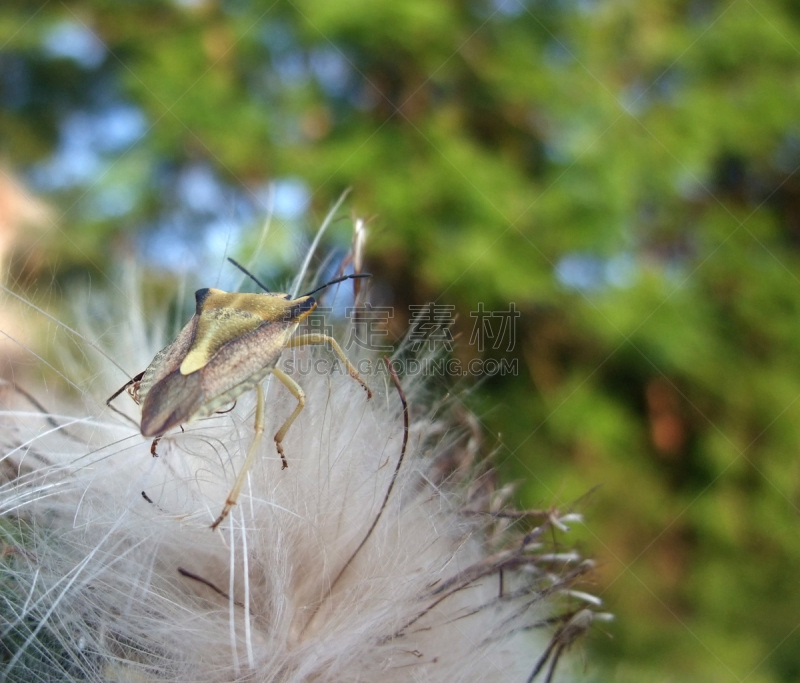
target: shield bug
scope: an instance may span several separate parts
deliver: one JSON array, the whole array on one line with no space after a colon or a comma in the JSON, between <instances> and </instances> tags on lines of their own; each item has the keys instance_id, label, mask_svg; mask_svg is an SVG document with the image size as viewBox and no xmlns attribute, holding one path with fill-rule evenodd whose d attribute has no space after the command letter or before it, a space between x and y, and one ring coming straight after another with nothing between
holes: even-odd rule
<instances>
[{"instance_id":1,"label":"shield bug","mask_svg":"<svg viewBox=\"0 0 800 683\"><path fill-rule=\"evenodd\" d=\"M110 403L125 390L142 409L140 429L143 436L154 437L150 451L155 456L157 442L170 429L213 414L248 390L256 389L255 434L244 463L227 498L224 508L210 528L215 529L235 505L249 469L253 463L264 428L264 396L261 382L270 373L286 386L299 403L274 436L275 445L282 461L282 469L288 466L282 445L283 438L305 405L305 394L297 383L276 366L283 349L315 344L329 344L345 366L352 378L359 382L371 399L371 392L335 340L325 334L313 333L294 336L301 321L313 311L317 303L312 295L328 286L353 278L370 277L366 273L340 277L294 299L288 294L272 292L236 261L228 259L263 289L266 293L230 293L210 288L196 290L196 312L172 343L158 353L148 367L107 399L107 405L116 410Z\"/></svg>"}]
</instances>

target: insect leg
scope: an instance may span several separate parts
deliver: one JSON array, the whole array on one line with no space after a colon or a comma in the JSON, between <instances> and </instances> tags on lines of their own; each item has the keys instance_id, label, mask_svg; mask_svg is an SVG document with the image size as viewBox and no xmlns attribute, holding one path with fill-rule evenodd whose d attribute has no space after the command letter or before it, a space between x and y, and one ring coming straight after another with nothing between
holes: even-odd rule
<instances>
[{"instance_id":1,"label":"insect leg","mask_svg":"<svg viewBox=\"0 0 800 683\"><path fill-rule=\"evenodd\" d=\"M356 369L347 358L336 340L327 335L316 333L311 333L294 337L286 344L287 348L313 344L324 344L329 343L336 354L345 365L351 377L360 383L367 393L367 398L371 400L372 394L370 389L362 379Z\"/></svg>"},{"instance_id":2,"label":"insect leg","mask_svg":"<svg viewBox=\"0 0 800 683\"><path fill-rule=\"evenodd\" d=\"M237 503L238 497L246 479L247 474L254 461L265 426L264 421L264 397L263 390L260 384L256 386L257 400L255 422L255 434L252 442L249 448L245 461L235 482L233 487L229 493L224 507L221 513L211 526L214 531L230 512L231 507Z\"/></svg>"},{"instance_id":3,"label":"insect leg","mask_svg":"<svg viewBox=\"0 0 800 683\"><path fill-rule=\"evenodd\" d=\"M305 393L299 385L281 370L277 368L273 368L272 373L282 384L287 387L294 397L299 401L294 411L277 432L274 437L275 443L279 454L282 460L282 470L289 466L285 456L281 443L289 428L305 406Z\"/></svg>"},{"instance_id":4,"label":"insect leg","mask_svg":"<svg viewBox=\"0 0 800 683\"><path fill-rule=\"evenodd\" d=\"M125 384L119 389L110 396L106 401L106 405L110 407L111 402L124 391L129 387L142 379L144 372L141 372Z\"/></svg>"},{"instance_id":5,"label":"insect leg","mask_svg":"<svg viewBox=\"0 0 800 683\"><path fill-rule=\"evenodd\" d=\"M111 402L123 392L130 387L136 385L142 378L145 372L141 372L115 392L106 400L106 405L115 412L117 413L127 420L131 422L137 427L139 427L139 425L127 415L112 405Z\"/></svg>"}]
</instances>

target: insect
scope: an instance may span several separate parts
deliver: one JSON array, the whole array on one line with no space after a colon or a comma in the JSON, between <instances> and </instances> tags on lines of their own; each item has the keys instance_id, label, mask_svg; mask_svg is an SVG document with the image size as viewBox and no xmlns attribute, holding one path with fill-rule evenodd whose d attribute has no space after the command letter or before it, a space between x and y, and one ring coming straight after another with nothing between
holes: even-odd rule
<instances>
[{"instance_id":1,"label":"insect","mask_svg":"<svg viewBox=\"0 0 800 683\"><path fill-rule=\"evenodd\" d=\"M367 274L348 275L333 280L295 299L285 293L273 293L241 265L229 258L230 262L251 278L266 293L230 293L211 288L197 289L195 314L172 343L158 353L148 367L113 394L105 403L114 410L111 402L125 390L142 409L140 429L143 436L152 437L151 454L156 455L157 442L169 429L213 414L245 392L256 388L255 434L242 467L221 513L210 527L215 530L236 503L248 471L252 465L265 427L264 413L265 403L261 382L270 373L286 386L299 403L273 437L284 468L288 467L281 441L304 407L305 395L301 387L276 366L283 349L315 344L329 344L353 378L361 384L370 400L372 393L333 337L317 333L294 335L301 321L318 305L312 295L329 286L352 278L371 277Z\"/></svg>"}]
</instances>

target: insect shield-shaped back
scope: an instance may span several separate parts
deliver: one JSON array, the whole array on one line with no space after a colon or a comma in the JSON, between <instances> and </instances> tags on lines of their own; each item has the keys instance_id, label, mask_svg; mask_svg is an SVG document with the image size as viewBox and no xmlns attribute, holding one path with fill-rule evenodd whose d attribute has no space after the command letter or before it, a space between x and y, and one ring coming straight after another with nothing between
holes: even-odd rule
<instances>
[{"instance_id":1,"label":"insect shield-shaped back","mask_svg":"<svg viewBox=\"0 0 800 683\"><path fill-rule=\"evenodd\" d=\"M289 295L273 293L241 294L206 288L196 291L196 313L170 345L158 353L143 375L138 387L137 396L142 405L141 433L148 437L159 437L174 426L210 415L240 395L256 386L275 366L284 348L302 320L316 307L316 300L309 295L292 300Z\"/></svg>"}]
</instances>

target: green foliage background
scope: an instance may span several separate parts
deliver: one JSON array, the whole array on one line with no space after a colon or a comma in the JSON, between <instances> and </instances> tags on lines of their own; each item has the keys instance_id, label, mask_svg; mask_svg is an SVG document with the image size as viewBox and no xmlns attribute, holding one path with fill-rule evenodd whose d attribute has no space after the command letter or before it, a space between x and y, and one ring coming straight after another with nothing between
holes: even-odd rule
<instances>
[{"instance_id":1,"label":"green foliage background","mask_svg":"<svg viewBox=\"0 0 800 683\"><path fill-rule=\"evenodd\" d=\"M618 620L590 638L590 675L602 680L786 682L800 680L800 457L800 259L800 5L790 0L339 0L183 0L4 0L0 9L0 155L58 210L56 222L18 253L11 272L22 279L44 264L61 279L84 270L106 277L103 264L126 247L158 266L165 243L182 254L209 245L220 231L244 236L264 215L259 192L269 181L307 190L308 210L283 215L287 227L312 229L345 187L353 187L348 204L371 221L369 265L398 311L429 301L455 306L462 338L457 354L466 359L477 352L466 343L478 303L502 311L513 301L522 313L513 352L521 372L486 380L471 397L504 478L523 482L519 494L527 505L570 504L600 484L582 505L588 519L583 543L600 562L595 589ZM220 210L179 187L192 169L221 189ZM114 116L128 116L128 134L115 137Z\"/></svg>"}]
</instances>

